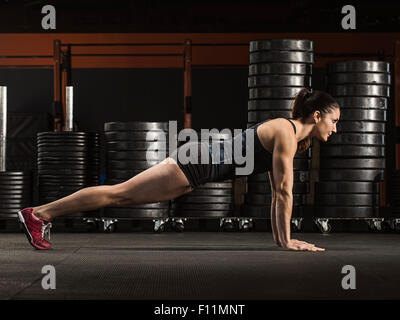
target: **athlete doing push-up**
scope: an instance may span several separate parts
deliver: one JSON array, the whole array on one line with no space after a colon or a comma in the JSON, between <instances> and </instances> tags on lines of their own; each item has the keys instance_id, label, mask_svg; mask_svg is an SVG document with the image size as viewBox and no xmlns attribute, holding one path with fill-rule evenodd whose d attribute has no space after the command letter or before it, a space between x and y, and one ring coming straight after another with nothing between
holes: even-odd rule
<instances>
[{"instance_id":1,"label":"athlete doing push-up","mask_svg":"<svg viewBox=\"0 0 400 320\"><path fill-rule=\"evenodd\" d=\"M197 142L198 153L192 156L195 161L183 164L177 155L182 146L161 162L122 183L114 185L103 185L85 188L59 200L40 206L26 208L18 212L18 217L30 244L37 249L44 250L49 249L51 245L45 236L49 231L53 219L59 216L77 212L89 211L108 206L127 206L164 201L176 198L190 192L199 185L208 182L221 181L235 177L236 161L227 162L226 158L213 153L212 143L204 142ZM290 225L293 202L293 160L297 151L301 152L309 148L312 136L324 142L336 131L336 126L340 116L340 108L336 101L327 93L320 91L311 92L304 88L296 96L292 105L292 119L278 118L260 122L232 138L231 145L236 141L247 143L247 136L254 137L253 152L254 173L268 172L272 192L271 221L273 238L276 244L286 250L315 251L325 250L309 243L291 238ZM208 163L199 162L201 153L210 157Z\"/></svg>"}]
</instances>

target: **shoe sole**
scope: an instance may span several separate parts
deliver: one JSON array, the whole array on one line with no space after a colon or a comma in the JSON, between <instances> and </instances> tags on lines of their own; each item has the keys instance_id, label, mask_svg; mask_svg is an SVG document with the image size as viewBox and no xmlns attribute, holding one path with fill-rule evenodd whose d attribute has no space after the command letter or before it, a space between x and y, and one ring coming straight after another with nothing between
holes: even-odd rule
<instances>
[{"instance_id":1,"label":"shoe sole","mask_svg":"<svg viewBox=\"0 0 400 320\"><path fill-rule=\"evenodd\" d=\"M23 230L28 240L28 241L31 245L33 247L36 249L41 250L47 250L46 248L40 247L33 244L33 240L31 235L30 234L27 226L26 225L25 220L23 216L21 211L18 211L18 216L20 224L23 226Z\"/></svg>"}]
</instances>

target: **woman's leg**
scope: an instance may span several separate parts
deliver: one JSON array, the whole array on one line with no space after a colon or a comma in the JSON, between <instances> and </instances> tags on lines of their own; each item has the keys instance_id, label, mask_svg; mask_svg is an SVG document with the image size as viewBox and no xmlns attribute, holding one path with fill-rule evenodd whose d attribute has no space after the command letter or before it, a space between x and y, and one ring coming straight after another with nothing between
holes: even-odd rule
<instances>
[{"instance_id":1,"label":"woman's leg","mask_svg":"<svg viewBox=\"0 0 400 320\"><path fill-rule=\"evenodd\" d=\"M82 189L68 196L50 203L41 206L35 207L33 212L35 216L43 219L49 221L59 216L76 212L88 211L107 206L128 206L138 204L151 203L169 200L192 191L187 178L177 164L173 158L168 158L160 163L144 171L123 183L112 185L106 185L90 187Z\"/></svg>"}]
</instances>

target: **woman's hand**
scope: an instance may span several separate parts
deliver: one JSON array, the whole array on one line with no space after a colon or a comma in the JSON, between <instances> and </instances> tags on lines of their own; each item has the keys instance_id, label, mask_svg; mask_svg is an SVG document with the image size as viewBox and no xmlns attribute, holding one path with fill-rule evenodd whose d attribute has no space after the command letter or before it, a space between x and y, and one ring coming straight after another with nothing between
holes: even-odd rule
<instances>
[{"instance_id":1,"label":"woman's hand","mask_svg":"<svg viewBox=\"0 0 400 320\"><path fill-rule=\"evenodd\" d=\"M284 249L294 251L312 251L316 252L325 251L325 250L326 249L317 247L313 244L307 243L308 242L300 241L295 239L291 239L288 243L283 243L282 246Z\"/></svg>"}]
</instances>

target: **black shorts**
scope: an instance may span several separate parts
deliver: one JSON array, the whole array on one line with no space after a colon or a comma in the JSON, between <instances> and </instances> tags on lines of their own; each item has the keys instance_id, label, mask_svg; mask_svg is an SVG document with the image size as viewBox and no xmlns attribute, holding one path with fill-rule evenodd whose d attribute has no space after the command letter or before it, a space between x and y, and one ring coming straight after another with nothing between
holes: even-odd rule
<instances>
[{"instance_id":1,"label":"black shorts","mask_svg":"<svg viewBox=\"0 0 400 320\"><path fill-rule=\"evenodd\" d=\"M183 145L173 152L170 157L174 159L187 178L191 187L195 188L200 185L209 182L214 182L226 180L232 178L234 170L234 166L233 165L213 163L210 151L210 144L206 142L190 142ZM186 156L189 160L188 163L182 163L178 157L178 152L182 153L186 152ZM197 154L190 154L189 148L197 148ZM206 158L208 158L208 163L204 163Z\"/></svg>"}]
</instances>

